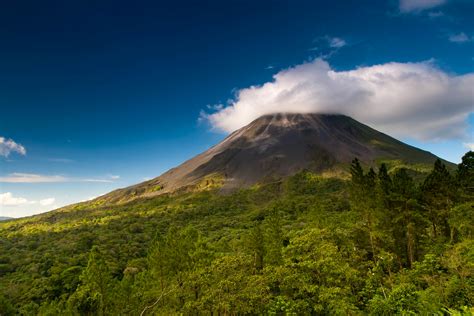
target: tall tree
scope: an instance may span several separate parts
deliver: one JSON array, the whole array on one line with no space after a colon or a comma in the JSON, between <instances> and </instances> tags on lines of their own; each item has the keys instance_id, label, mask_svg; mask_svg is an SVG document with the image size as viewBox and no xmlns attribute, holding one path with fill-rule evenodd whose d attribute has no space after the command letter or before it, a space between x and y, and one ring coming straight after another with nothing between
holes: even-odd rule
<instances>
[{"instance_id":1,"label":"tall tree","mask_svg":"<svg viewBox=\"0 0 474 316\"><path fill-rule=\"evenodd\" d=\"M107 264L97 246L93 246L89 254L89 258L87 266L83 271L80 278L81 284L71 298L72 305L76 307L79 313L85 315L107 315L111 307L110 294L110 289L114 286L114 281L108 268Z\"/></svg>"},{"instance_id":2,"label":"tall tree","mask_svg":"<svg viewBox=\"0 0 474 316\"><path fill-rule=\"evenodd\" d=\"M474 199L474 151L468 151L462 158L461 162L458 166L456 176L457 176L457 180L460 186L461 194L463 200L470 200Z\"/></svg>"},{"instance_id":3,"label":"tall tree","mask_svg":"<svg viewBox=\"0 0 474 316\"><path fill-rule=\"evenodd\" d=\"M379 190L378 191L381 201L385 207L388 207L387 203L388 201L388 196L392 187L392 180L388 172L387 168L385 164L381 164L379 169L378 172L377 179L378 177L378 186Z\"/></svg>"},{"instance_id":4,"label":"tall tree","mask_svg":"<svg viewBox=\"0 0 474 316\"><path fill-rule=\"evenodd\" d=\"M262 228L262 224L259 222L251 229L247 239L247 247L250 251L254 259L254 268L256 272L262 270L264 266L265 247L265 243L264 236Z\"/></svg>"},{"instance_id":5,"label":"tall tree","mask_svg":"<svg viewBox=\"0 0 474 316\"><path fill-rule=\"evenodd\" d=\"M432 171L427 177L422 185L422 202L425 209L432 224L432 232L434 237L440 236L449 237L451 234L448 219L449 211L453 204L455 197L455 186L454 179L440 159L437 159L435 163Z\"/></svg>"},{"instance_id":6,"label":"tall tree","mask_svg":"<svg viewBox=\"0 0 474 316\"><path fill-rule=\"evenodd\" d=\"M360 164L359 160L356 158L353 160L350 168L351 176L353 187L358 188L358 189L363 187L362 186L364 182L364 172Z\"/></svg>"},{"instance_id":7,"label":"tall tree","mask_svg":"<svg viewBox=\"0 0 474 316\"><path fill-rule=\"evenodd\" d=\"M405 261L410 267L417 258L417 250L421 236L424 227L424 223L421 215L419 211L420 207L416 198L416 188L413 180L408 174L405 168L401 168L394 174L390 202L393 213L392 222L392 231L395 242L395 250L401 261Z\"/></svg>"},{"instance_id":8,"label":"tall tree","mask_svg":"<svg viewBox=\"0 0 474 316\"><path fill-rule=\"evenodd\" d=\"M388 172L387 168L385 164L381 164L378 170L375 192L376 192L376 203L380 213L380 223L384 231L391 231L392 227L391 225L392 215L391 203L390 202L392 186L392 180Z\"/></svg>"},{"instance_id":9,"label":"tall tree","mask_svg":"<svg viewBox=\"0 0 474 316\"><path fill-rule=\"evenodd\" d=\"M266 243L265 244L266 248L265 253L265 260L270 264L274 265L278 265L282 263L282 255L283 237L283 233L281 225L281 218L278 209L273 209L270 214L266 217L264 222Z\"/></svg>"},{"instance_id":10,"label":"tall tree","mask_svg":"<svg viewBox=\"0 0 474 316\"><path fill-rule=\"evenodd\" d=\"M377 198L375 193L376 181L377 176L372 167L365 175L359 161L356 157L352 162L351 167L351 207L361 215L362 219L362 229L367 235L370 249L369 252L374 262L376 262L377 244L378 209L377 202Z\"/></svg>"}]
</instances>

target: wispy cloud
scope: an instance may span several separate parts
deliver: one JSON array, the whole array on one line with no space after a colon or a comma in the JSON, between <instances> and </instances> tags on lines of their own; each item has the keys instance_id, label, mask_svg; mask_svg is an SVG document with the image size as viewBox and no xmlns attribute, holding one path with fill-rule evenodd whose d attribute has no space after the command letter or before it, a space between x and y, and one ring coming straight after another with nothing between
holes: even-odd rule
<instances>
[{"instance_id":1,"label":"wispy cloud","mask_svg":"<svg viewBox=\"0 0 474 316\"><path fill-rule=\"evenodd\" d=\"M453 34L448 37L449 41L456 43L464 43L472 41L472 38L467 35L463 32L457 34Z\"/></svg>"},{"instance_id":2,"label":"wispy cloud","mask_svg":"<svg viewBox=\"0 0 474 316\"><path fill-rule=\"evenodd\" d=\"M326 36L321 36L314 39L313 42L317 45L309 49L311 51L317 51L323 49L323 50L329 48L338 49L343 47L347 45L347 41L340 37L335 37L328 35L324 35Z\"/></svg>"},{"instance_id":3,"label":"wispy cloud","mask_svg":"<svg viewBox=\"0 0 474 316\"><path fill-rule=\"evenodd\" d=\"M463 144L465 148L469 149L470 151L474 151L474 143L465 143Z\"/></svg>"},{"instance_id":4,"label":"wispy cloud","mask_svg":"<svg viewBox=\"0 0 474 316\"><path fill-rule=\"evenodd\" d=\"M64 158L48 158L48 161L52 162L65 163L69 163L76 162L72 159Z\"/></svg>"},{"instance_id":5,"label":"wispy cloud","mask_svg":"<svg viewBox=\"0 0 474 316\"><path fill-rule=\"evenodd\" d=\"M443 17L444 15L445 14L441 11L432 11L427 13L429 17L434 19L435 18Z\"/></svg>"},{"instance_id":6,"label":"wispy cloud","mask_svg":"<svg viewBox=\"0 0 474 316\"><path fill-rule=\"evenodd\" d=\"M7 139L4 137L0 137L0 156L7 157L13 152L15 152L21 155L26 155L26 151L25 147L20 144L17 143L11 139Z\"/></svg>"},{"instance_id":7,"label":"wispy cloud","mask_svg":"<svg viewBox=\"0 0 474 316\"><path fill-rule=\"evenodd\" d=\"M87 178L85 179L81 179L78 181L83 182L101 183L110 183L114 182L113 180L109 179L97 179L91 178Z\"/></svg>"},{"instance_id":8,"label":"wispy cloud","mask_svg":"<svg viewBox=\"0 0 474 316\"><path fill-rule=\"evenodd\" d=\"M447 0L399 0L399 8L402 13L416 13L442 5L447 2L445 1Z\"/></svg>"},{"instance_id":9,"label":"wispy cloud","mask_svg":"<svg viewBox=\"0 0 474 316\"><path fill-rule=\"evenodd\" d=\"M79 181L84 182L89 182L106 183L110 183L115 182L115 181L120 179L120 176L118 175L109 175L105 178L90 178L82 179Z\"/></svg>"},{"instance_id":10,"label":"wispy cloud","mask_svg":"<svg viewBox=\"0 0 474 316\"><path fill-rule=\"evenodd\" d=\"M472 111L472 88L474 84L474 72L458 76L447 73L437 68L433 61L414 63L390 63L358 68L347 71L339 71L332 69L328 62L322 59L315 60L281 71L274 75L273 80L262 85L245 88L238 91L235 98L220 110L206 116L214 128L228 132L236 130L262 115L278 112L321 113L330 113L345 114L392 135L399 137L408 137L423 140L450 139L464 139L466 131L466 119Z\"/></svg>"},{"instance_id":11,"label":"wispy cloud","mask_svg":"<svg viewBox=\"0 0 474 316\"><path fill-rule=\"evenodd\" d=\"M343 38L326 35L327 36L321 36L313 39L314 46L307 50L313 52L318 52L318 58L329 59L335 54L342 48L348 45L346 41Z\"/></svg>"},{"instance_id":12,"label":"wispy cloud","mask_svg":"<svg viewBox=\"0 0 474 316\"><path fill-rule=\"evenodd\" d=\"M65 182L69 180L69 179L63 176L59 175L43 175L39 174L21 173L12 173L7 176L0 177L0 182L9 183L44 183Z\"/></svg>"},{"instance_id":13,"label":"wispy cloud","mask_svg":"<svg viewBox=\"0 0 474 316\"><path fill-rule=\"evenodd\" d=\"M336 37L332 38L328 38L329 46L332 48L340 48L346 46L346 41L340 38Z\"/></svg>"},{"instance_id":14,"label":"wispy cloud","mask_svg":"<svg viewBox=\"0 0 474 316\"><path fill-rule=\"evenodd\" d=\"M112 175L102 178L81 178L67 177L60 175L48 175L25 173L12 173L8 175L0 177L0 182L7 183L48 183L71 182L84 182L107 183L111 183L121 178L117 175Z\"/></svg>"}]
</instances>

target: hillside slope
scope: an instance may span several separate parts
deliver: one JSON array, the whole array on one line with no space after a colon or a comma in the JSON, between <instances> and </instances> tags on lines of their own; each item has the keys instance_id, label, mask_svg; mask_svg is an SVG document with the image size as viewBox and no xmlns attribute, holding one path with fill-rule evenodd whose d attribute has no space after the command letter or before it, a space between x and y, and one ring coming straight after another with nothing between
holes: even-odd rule
<instances>
[{"instance_id":1,"label":"hillside slope","mask_svg":"<svg viewBox=\"0 0 474 316\"><path fill-rule=\"evenodd\" d=\"M261 182L283 178L302 170L308 170L319 173L329 172L333 174L347 173L347 165L356 157L366 165L373 165L381 161L395 161L399 164L407 164L413 166L430 166L438 158L430 153L408 145L344 115L306 114L290 114L280 113L260 117L246 126L234 132L217 145L159 176L149 181L115 191L103 197L102 200L112 203L123 201L140 196L151 196L193 188L205 188L219 185L224 190L245 187Z\"/></svg>"},{"instance_id":2,"label":"hillside slope","mask_svg":"<svg viewBox=\"0 0 474 316\"><path fill-rule=\"evenodd\" d=\"M416 184L402 168L387 176L380 167L375 178L367 170L360 170L351 181L326 177L309 172L300 172L283 180L221 194L214 190L168 194L111 205L78 204L68 209L0 223L0 315L309 315L462 315L472 315L474 302L474 240L474 203L471 188L473 159L453 177L438 161L422 185Z\"/></svg>"}]
</instances>

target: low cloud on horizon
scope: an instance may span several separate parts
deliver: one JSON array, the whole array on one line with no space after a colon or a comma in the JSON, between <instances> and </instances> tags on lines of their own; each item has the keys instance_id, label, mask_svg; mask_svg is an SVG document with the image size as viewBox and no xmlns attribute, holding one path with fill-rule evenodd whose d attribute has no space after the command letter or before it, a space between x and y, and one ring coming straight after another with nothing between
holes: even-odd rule
<instances>
[{"instance_id":1,"label":"low cloud on horizon","mask_svg":"<svg viewBox=\"0 0 474 316\"><path fill-rule=\"evenodd\" d=\"M399 63L395 62L358 68L348 71L339 71L332 69L328 62L322 59L315 60L283 70L274 75L271 82L238 90L235 96L227 105L217 105L214 113L201 114L215 129L227 132L231 132L246 125L260 116L278 112L323 113L348 115L377 129L397 137L407 137L425 141L466 138L467 118L473 111L473 101L472 88L474 84L474 74L456 75L447 73L440 69L431 61L412 63Z\"/></svg>"},{"instance_id":2,"label":"low cloud on horizon","mask_svg":"<svg viewBox=\"0 0 474 316\"><path fill-rule=\"evenodd\" d=\"M6 192L4 193L0 193L0 206L18 206L26 204L38 204L42 206L49 206L54 204L56 200L55 198L48 198L42 199L38 201L31 201L25 198L21 197L14 196L11 192Z\"/></svg>"},{"instance_id":3,"label":"low cloud on horizon","mask_svg":"<svg viewBox=\"0 0 474 316\"><path fill-rule=\"evenodd\" d=\"M30 200L24 197L15 195L11 192L6 192L4 193L0 193L0 217L7 217L18 218L28 216L45 212L50 210L59 208L61 206L57 204L56 198L53 197L45 198L38 200Z\"/></svg>"},{"instance_id":4,"label":"low cloud on horizon","mask_svg":"<svg viewBox=\"0 0 474 316\"><path fill-rule=\"evenodd\" d=\"M49 183L72 182L84 182L107 183L112 183L120 179L120 176L116 175L110 175L104 178L76 178L66 177L62 175L45 175L41 174L21 173L15 172L17 173L12 173L5 176L0 176L0 183Z\"/></svg>"}]
</instances>

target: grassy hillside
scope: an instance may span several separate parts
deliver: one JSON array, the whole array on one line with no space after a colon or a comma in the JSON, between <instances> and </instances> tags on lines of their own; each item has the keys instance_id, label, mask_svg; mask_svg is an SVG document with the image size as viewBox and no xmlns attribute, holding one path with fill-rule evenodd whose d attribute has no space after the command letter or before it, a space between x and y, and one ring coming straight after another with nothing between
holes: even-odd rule
<instances>
[{"instance_id":1,"label":"grassy hillside","mask_svg":"<svg viewBox=\"0 0 474 316\"><path fill-rule=\"evenodd\" d=\"M474 302L474 226L474 200L468 185L473 169L466 178L450 176L440 167L423 181L415 183L402 168L397 168L387 179L381 169L374 175L366 169L360 176L352 165L352 180L324 177L308 172L301 172L282 181L254 186L222 196L212 185L201 190L134 200L113 206L101 199L33 217L0 223L0 315L95 315L248 314L289 315L315 314L340 315L422 313L471 313Z\"/></svg>"}]
</instances>

